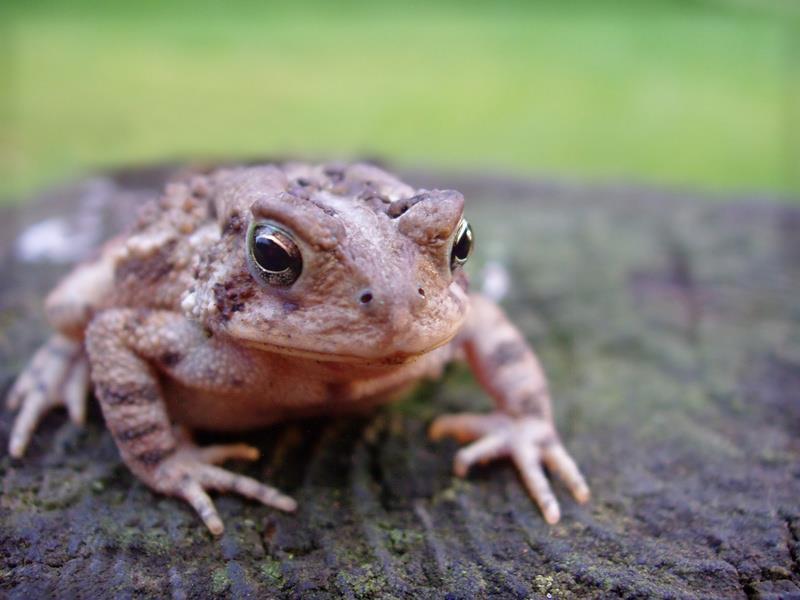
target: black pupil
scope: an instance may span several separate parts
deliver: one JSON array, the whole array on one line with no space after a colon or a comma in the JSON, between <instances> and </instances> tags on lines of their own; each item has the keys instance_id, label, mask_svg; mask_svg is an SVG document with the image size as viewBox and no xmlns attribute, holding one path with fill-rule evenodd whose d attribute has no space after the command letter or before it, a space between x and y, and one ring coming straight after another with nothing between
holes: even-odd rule
<instances>
[{"instance_id":1,"label":"black pupil","mask_svg":"<svg viewBox=\"0 0 800 600\"><path fill-rule=\"evenodd\" d=\"M469 255L471 247L471 239L469 227L465 227L453 248L453 255L459 260L466 260Z\"/></svg>"},{"instance_id":2,"label":"black pupil","mask_svg":"<svg viewBox=\"0 0 800 600\"><path fill-rule=\"evenodd\" d=\"M281 272L291 267L294 261L285 249L279 244L273 240L271 236L262 234L256 237L253 251L255 259L262 268L268 271L275 272Z\"/></svg>"}]
</instances>

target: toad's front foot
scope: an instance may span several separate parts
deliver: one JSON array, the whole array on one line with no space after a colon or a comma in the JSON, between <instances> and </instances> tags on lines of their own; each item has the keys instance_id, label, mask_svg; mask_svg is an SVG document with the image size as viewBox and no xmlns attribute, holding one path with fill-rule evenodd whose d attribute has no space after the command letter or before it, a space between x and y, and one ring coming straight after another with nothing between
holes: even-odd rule
<instances>
[{"instance_id":1,"label":"toad's front foot","mask_svg":"<svg viewBox=\"0 0 800 600\"><path fill-rule=\"evenodd\" d=\"M243 444L237 444L200 447L194 445L184 433L179 441L179 447L173 454L163 461L151 475L143 478L148 485L159 492L182 498L191 504L213 535L219 535L224 531L224 526L213 502L206 492L211 489L223 492L233 492L258 501L266 505L289 512L294 511L297 507L296 501L276 489L248 477L230 472L215 465L231 459L252 460L258 459L259 453L257 449Z\"/></svg>"},{"instance_id":2,"label":"toad's front foot","mask_svg":"<svg viewBox=\"0 0 800 600\"><path fill-rule=\"evenodd\" d=\"M36 353L16 381L9 393L7 403L9 409L20 411L14 422L9 442L9 453L16 458L22 457L34 431L44 415L53 408L65 405L72 421L77 424L83 424L85 419L89 382L89 367L85 352L81 343L57 334L51 337Z\"/></svg>"},{"instance_id":3,"label":"toad's front foot","mask_svg":"<svg viewBox=\"0 0 800 600\"><path fill-rule=\"evenodd\" d=\"M435 440L445 437L453 437L461 442L474 442L456 452L454 463L454 472L463 478L473 464L486 462L503 457L510 457L517 467L529 493L539 506L547 522L553 524L560 520L560 509L542 467L542 463L564 480L578 502L583 503L588 501L590 494L588 486L574 461L563 447L552 423L548 420L533 416L514 417L504 413L496 412L489 414L464 414L439 416L432 424L429 433L431 438Z\"/></svg>"}]
</instances>

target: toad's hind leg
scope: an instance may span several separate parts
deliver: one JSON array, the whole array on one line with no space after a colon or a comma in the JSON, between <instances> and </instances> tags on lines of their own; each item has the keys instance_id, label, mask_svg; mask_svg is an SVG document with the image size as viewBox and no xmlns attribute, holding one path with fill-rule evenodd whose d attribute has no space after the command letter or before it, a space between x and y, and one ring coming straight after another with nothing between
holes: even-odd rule
<instances>
[{"instance_id":1,"label":"toad's hind leg","mask_svg":"<svg viewBox=\"0 0 800 600\"><path fill-rule=\"evenodd\" d=\"M16 381L9 393L7 402L10 409L20 411L14 423L9 442L9 453L17 459L23 455L34 431L44 414L55 407L65 406L73 422L81 425L85 418L89 379L88 361L81 343L56 333L36 353Z\"/></svg>"}]
</instances>

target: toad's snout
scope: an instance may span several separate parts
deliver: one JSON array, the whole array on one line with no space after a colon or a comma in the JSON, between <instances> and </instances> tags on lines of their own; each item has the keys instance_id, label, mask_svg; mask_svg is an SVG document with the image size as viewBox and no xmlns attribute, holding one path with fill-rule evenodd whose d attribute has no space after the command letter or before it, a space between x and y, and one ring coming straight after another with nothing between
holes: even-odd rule
<instances>
[{"instance_id":1,"label":"toad's snout","mask_svg":"<svg viewBox=\"0 0 800 600\"><path fill-rule=\"evenodd\" d=\"M392 285L384 287L370 286L360 290L355 294L354 302L365 317L372 321L377 322L391 334L396 334L408 330L412 325L414 319L426 305L427 301L424 288L416 285Z\"/></svg>"},{"instance_id":2,"label":"toad's snout","mask_svg":"<svg viewBox=\"0 0 800 600\"><path fill-rule=\"evenodd\" d=\"M386 289L381 290L370 287L359 290L356 295L355 302L365 314L377 317L384 317L401 310L412 314L416 313L426 305L426 294L424 288L417 286L391 286ZM403 289L407 287L412 289Z\"/></svg>"}]
</instances>

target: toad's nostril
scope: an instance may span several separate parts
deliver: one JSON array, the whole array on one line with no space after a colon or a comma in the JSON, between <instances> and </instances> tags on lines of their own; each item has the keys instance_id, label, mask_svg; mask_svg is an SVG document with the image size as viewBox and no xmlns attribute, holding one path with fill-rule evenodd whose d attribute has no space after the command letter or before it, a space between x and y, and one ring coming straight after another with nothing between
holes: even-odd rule
<instances>
[{"instance_id":1,"label":"toad's nostril","mask_svg":"<svg viewBox=\"0 0 800 600\"><path fill-rule=\"evenodd\" d=\"M366 291L361 294L359 301L363 304L368 304L373 300L373 296L371 292L367 291Z\"/></svg>"},{"instance_id":2,"label":"toad's nostril","mask_svg":"<svg viewBox=\"0 0 800 600\"><path fill-rule=\"evenodd\" d=\"M425 290L421 287L417 290L419 295L424 298L426 294L425 295Z\"/></svg>"}]
</instances>

